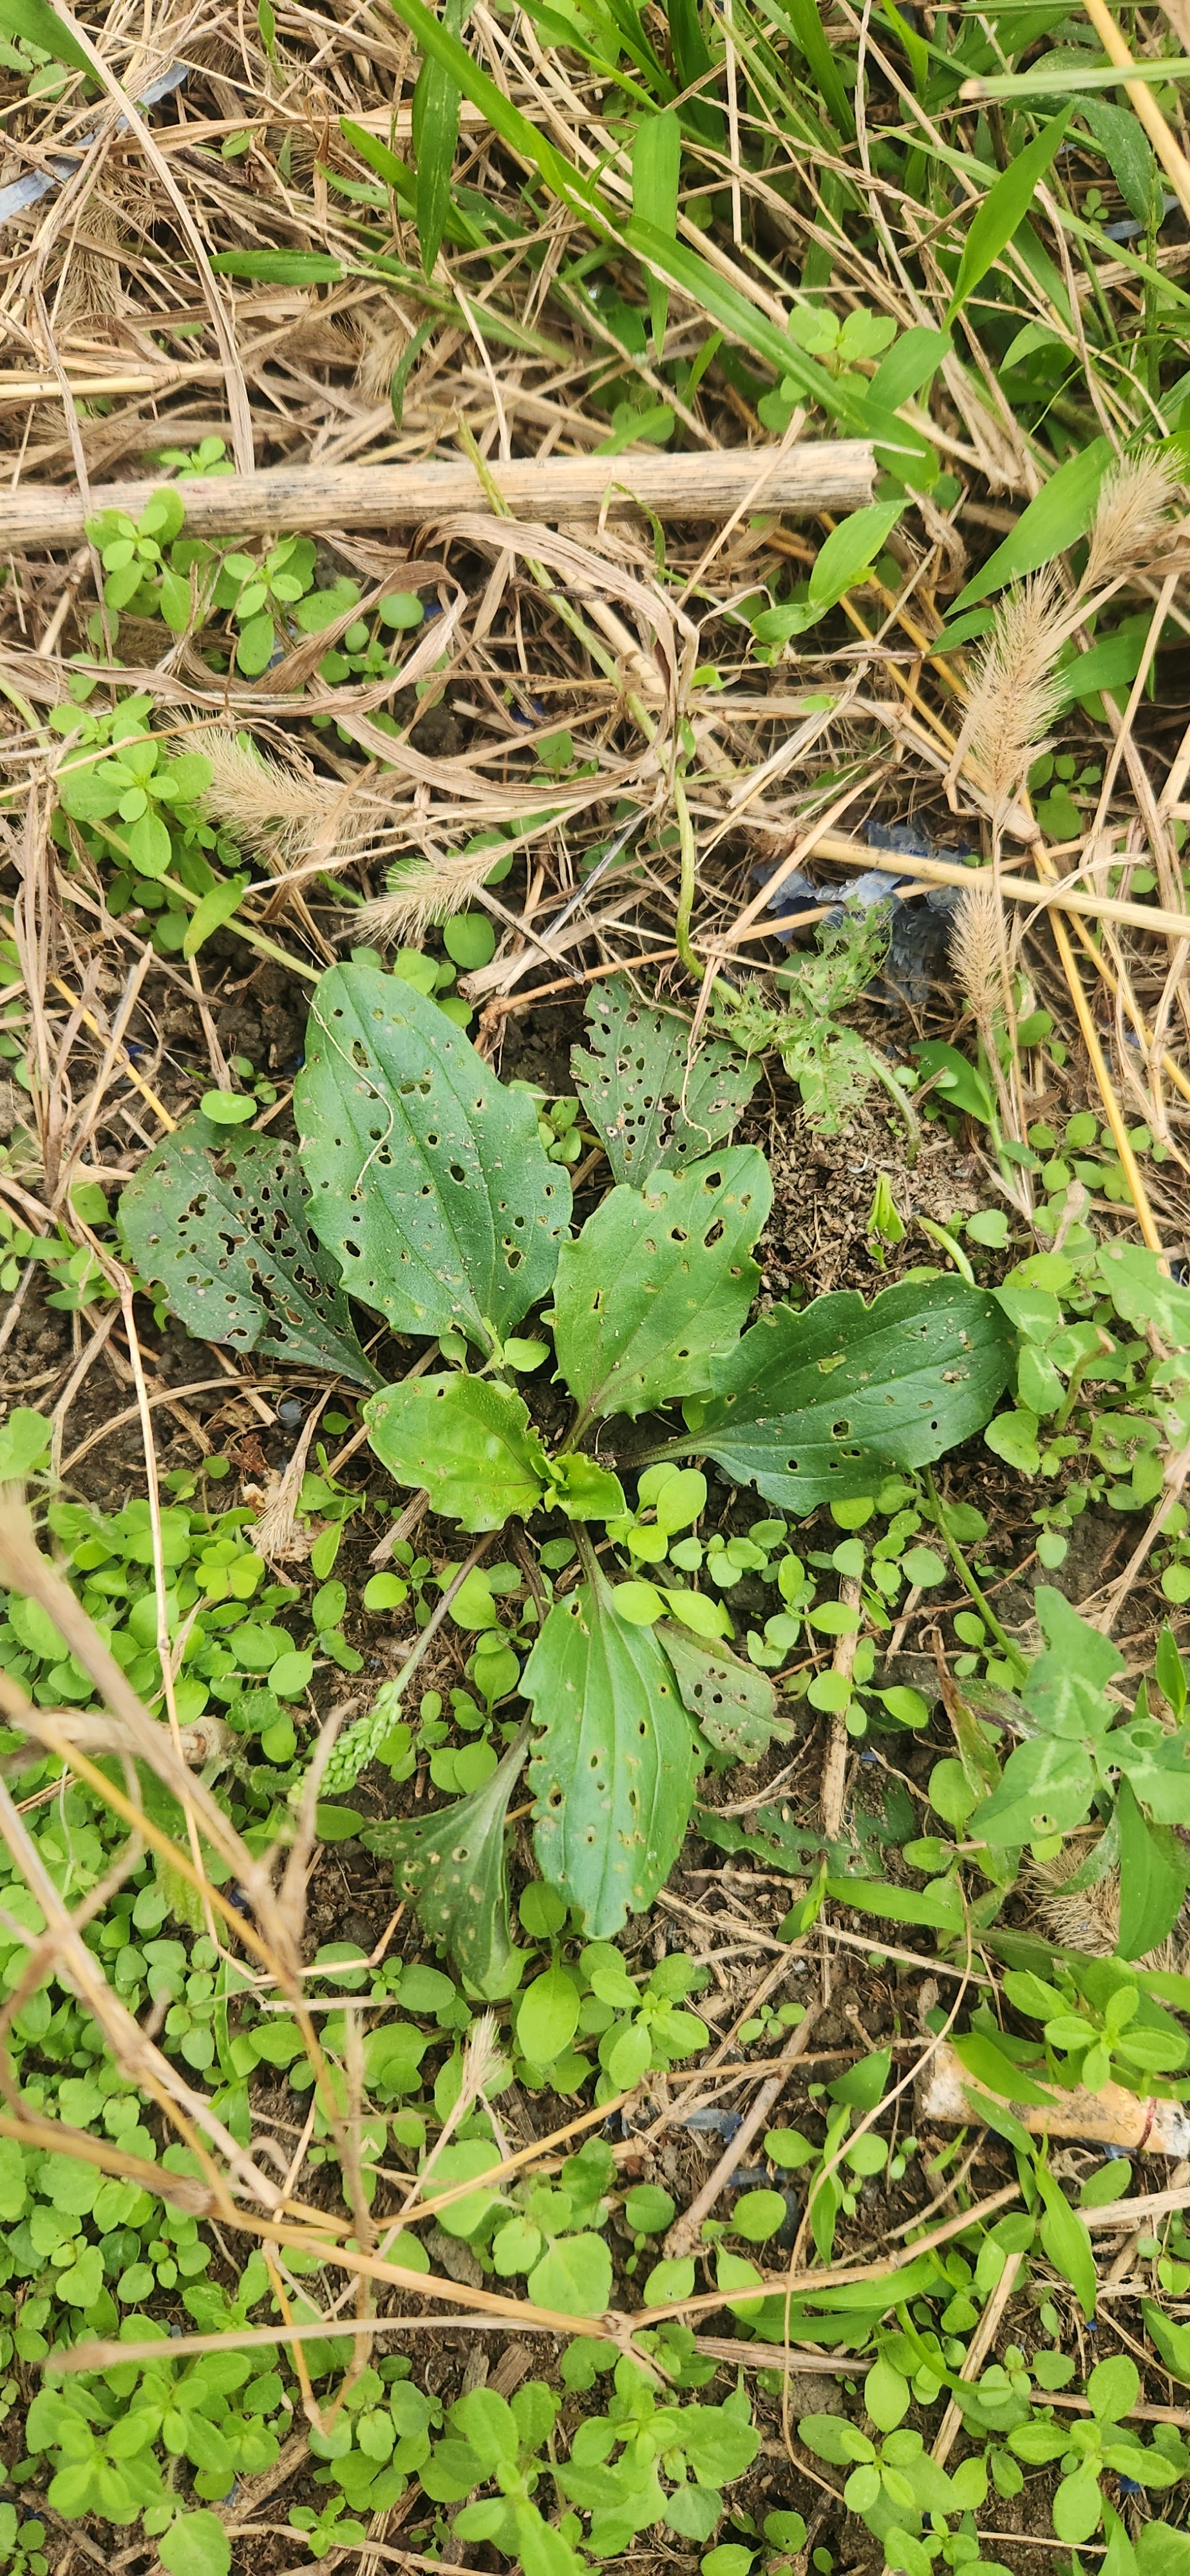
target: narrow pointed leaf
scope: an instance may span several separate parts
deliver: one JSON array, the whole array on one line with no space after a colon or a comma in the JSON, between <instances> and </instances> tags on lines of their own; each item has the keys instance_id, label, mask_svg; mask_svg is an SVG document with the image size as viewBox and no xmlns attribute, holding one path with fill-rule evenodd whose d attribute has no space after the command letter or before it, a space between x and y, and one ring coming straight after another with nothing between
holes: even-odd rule
<instances>
[{"instance_id":1,"label":"narrow pointed leaf","mask_svg":"<svg viewBox=\"0 0 1190 2576\"><path fill-rule=\"evenodd\" d=\"M459 1522L468 1533L498 1529L513 1514L525 1515L539 1504L547 1482L545 1454L529 1426L528 1408L514 1390L485 1378L456 1372L390 1386L374 1397L365 1409L372 1449L399 1482L429 1492L431 1509Z\"/></svg>"},{"instance_id":2,"label":"narrow pointed leaf","mask_svg":"<svg viewBox=\"0 0 1190 2576\"><path fill-rule=\"evenodd\" d=\"M695 1433L669 1445L668 1454L707 1453L737 1484L754 1484L769 1501L797 1512L865 1491L890 1469L922 1466L983 1427L1007 1381L1012 1361L1012 1331L994 1298L955 1279L893 1286L866 1307L856 1291L837 1292L816 1300L800 1314L779 1306L752 1326L735 1349L712 1362L713 1393Z\"/></svg>"},{"instance_id":3,"label":"narrow pointed leaf","mask_svg":"<svg viewBox=\"0 0 1190 2576\"><path fill-rule=\"evenodd\" d=\"M754 1147L736 1147L678 1173L655 1172L642 1192L621 1185L612 1191L560 1257L555 1298L555 1343L561 1371L587 1418L622 1412L630 1415L709 1386L710 1353L739 1333L760 1276L749 1255L771 1205L771 1181L764 1158Z\"/></svg>"},{"instance_id":4,"label":"narrow pointed leaf","mask_svg":"<svg viewBox=\"0 0 1190 2576\"><path fill-rule=\"evenodd\" d=\"M144 1277L164 1285L172 1308L189 1331L201 1339L327 1369L369 1388L381 1383L356 1338L337 1263L325 1251L310 1223L307 1188L292 1143L272 1136L214 1129L196 1112L148 1158L120 1197L120 1221L133 1261Z\"/></svg>"},{"instance_id":5,"label":"narrow pointed leaf","mask_svg":"<svg viewBox=\"0 0 1190 2576\"><path fill-rule=\"evenodd\" d=\"M569 1181L540 1145L532 1099L499 1083L460 1029L410 984L364 966L336 966L318 985L307 1033L307 1056L294 1090L314 1226L342 1266L350 1292L385 1315L396 1332L441 1335L457 1327L483 1348L506 1335L550 1285L572 1201Z\"/></svg>"},{"instance_id":6,"label":"narrow pointed leaf","mask_svg":"<svg viewBox=\"0 0 1190 2576\"><path fill-rule=\"evenodd\" d=\"M680 118L675 110L669 109L640 121L632 153L632 200L634 213L667 235L676 237L681 146ZM659 357L663 352L669 295L666 284L649 274L646 281L654 350Z\"/></svg>"},{"instance_id":7,"label":"narrow pointed leaf","mask_svg":"<svg viewBox=\"0 0 1190 2576\"><path fill-rule=\"evenodd\" d=\"M453 1959L474 1996L488 2001L506 1996L515 1986L516 1953L510 1937L505 1836L507 1809L525 1757L524 1741L516 1742L482 1787L431 1816L408 1822L371 1824L360 1833L365 1847L378 1857L394 1861L394 1887L414 1904L423 1932Z\"/></svg>"},{"instance_id":8,"label":"narrow pointed leaf","mask_svg":"<svg viewBox=\"0 0 1190 2576\"><path fill-rule=\"evenodd\" d=\"M534 1743L529 1777L535 1800L535 1852L543 1877L581 1916L587 1938L606 1939L652 1902L678 1855L689 1816L697 1767L694 1734L665 1654L653 1630L619 1618L601 1577L551 1609L522 1676L522 1690L542 1731Z\"/></svg>"},{"instance_id":9,"label":"narrow pointed leaf","mask_svg":"<svg viewBox=\"0 0 1190 2576\"><path fill-rule=\"evenodd\" d=\"M1006 169L997 177L973 216L966 238L947 321L951 323L965 302L1007 246L1029 210L1036 188L1051 166L1069 122L1070 108L1066 107L1046 124L1039 135L1011 158Z\"/></svg>"}]
</instances>

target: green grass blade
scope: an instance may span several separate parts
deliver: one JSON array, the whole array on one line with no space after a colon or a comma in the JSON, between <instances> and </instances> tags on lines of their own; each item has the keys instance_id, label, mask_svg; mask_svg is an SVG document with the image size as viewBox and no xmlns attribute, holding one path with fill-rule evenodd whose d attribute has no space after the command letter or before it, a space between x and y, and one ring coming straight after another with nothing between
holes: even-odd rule
<instances>
[{"instance_id":1,"label":"green grass blade","mask_svg":"<svg viewBox=\"0 0 1190 2576\"><path fill-rule=\"evenodd\" d=\"M454 159L459 133L460 90L457 82L439 61L429 58L423 64L414 90L412 124L416 169L415 194L415 220L424 274L431 275L441 247L450 206Z\"/></svg>"},{"instance_id":2,"label":"green grass blade","mask_svg":"<svg viewBox=\"0 0 1190 2576\"><path fill-rule=\"evenodd\" d=\"M681 143L679 116L671 109L640 122L632 153L633 214L670 238L676 239ZM646 280L654 348L659 358L663 352L669 297L667 285L649 271Z\"/></svg>"},{"instance_id":3,"label":"green grass blade","mask_svg":"<svg viewBox=\"0 0 1190 2576\"><path fill-rule=\"evenodd\" d=\"M1041 493L1029 504L1010 535L951 605L952 619L1009 582L1042 568L1086 533L1094 515L1100 484L1113 456L1109 441L1101 437L1069 459L1054 473Z\"/></svg>"},{"instance_id":4,"label":"green grass blade","mask_svg":"<svg viewBox=\"0 0 1190 2576\"><path fill-rule=\"evenodd\" d=\"M971 293L1005 249L1025 218L1038 184L1050 168L1065 132L1071 111L1068 106L1055 116L996 180L970 222L947 320L952 322Z\"/></svg>"},{"instance_id":5,"label":"green grass blade","mask_svg":"<svg viewBox=\"0 0 1190 2576\"><path fill-rule=\"evenodd\" d=\"M46 0L0 0L0 34L10 39L22 40L58 61L77 69L89 69L86 54Z\"/></svg>"},{"instance_id":6,"label":"green grass blade","mask_svg":"<svg viewBox=\"0 0 1190 2576\"><path fill-rule=\"evenodd\" d=\"M836 61L823 28L817 0L755 0L759 14L785 34L805 60L834 126L846 140L854 139L856 129L853 108Z\"/></svg>"}]
</instances>

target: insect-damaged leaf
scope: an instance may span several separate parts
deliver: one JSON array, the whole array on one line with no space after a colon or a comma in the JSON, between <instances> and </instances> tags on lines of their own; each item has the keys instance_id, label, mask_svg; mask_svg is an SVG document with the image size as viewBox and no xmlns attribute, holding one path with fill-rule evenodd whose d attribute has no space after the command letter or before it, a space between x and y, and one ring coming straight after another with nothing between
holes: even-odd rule
<instances>
[{"instance_id":1,"label":"insect-damaged leaf","mask_svg":"<svg viewBox=\"0 0 1190 2576\"><path fill-rule=\"evenodd\" d=\"M472 1994L483 2001L503 1998L515 1988L517 1955L510 1940L505 1835L507 1808L525 1757L525 1741L522 1735L479 1789L430 1816L412 1821L371 1824L359 1835L366 1848L378 1857L394 1860L394 1887L415 1905L421 1929L454 1960Z\"/></svg>"},{"instance_id":2,"label":"insect-damaged leaf","mask_svg":"<svg viewBox=\"0 0 1190 2576\"><path fill-rule=\"evenodd\" d=\"M338 1269L311 1227L306 1186L292 1144L270 1136L216 1131L198 1112L151 1154L121 1195L119 1218L133 1261L147 1279L161 1282L186 1329L203 1339L325 1368L370 1388L381 1382L356 1339Z\"/></svg>"},{"instance_id":3,"label":"insect-damaged leaf","mask_svg":"<svg viewBox=\"0 0 1190 2576\"><path fill-rule=\"evenodd\" d=\"M590 1119L603 1138L615 1180L641 1187L656 1168L678 1169L710 1153L731 1134L759 1078L759 1069L722 1042L713 1041L691 1052L692 1025L677 1014L639 1000L626 976L611 976L593 991L586 1008L591 1053L576 1047L571 1056L572 1075Z\"/></svg>"},{"instance_id":4,"label":"insect-damaged leaf","mask_svg":"<svg viewBox=\"0 0 1190 2576\"><path fill-rule=\"evenodd\" d=\"M570 1181L539 1144L533 1100L498 1083L461 1030L409 983L364 966L335 966L318 986L308 1026L306 1062L294 1088L304 1164L311 1187L311 1217L323 1241L341 1262L350 1292L385 1315L396 1332L440 1335L457 1328L485 1350L508 1333L551 1284L571 1205Z\"/></svg>"},{"instance_id":5,"label":"insect-damaged leaf","mask_svg":"<svg viewBox=\"0 0 1190 2576\"><path fill-rule=\"evenodd\" d=\"M546 1461L540 1443L530 1430L527 1407L515 1391L485 1378L458 1372L391 1385L373 1398L366 1409L371 1447L399 1482L428 1490L432 1509L460 1522L465 1531L476 1532L499 1528L513 1513L524 1515L537 1506L546 1485Z\"/></svg>"},{"instance_id":6,"label":"insect-damaged leaf","mask_svg":"<svg viewBox=\"0 0 1190 2576\"><path fill-rule=\"evenodd\" d=\"M574 1241L562 1246L555 1297L555 1342L561 1370L585 1419L621 1412L634 1416L671 1398L700 1392L709 1385L710 1353L738 1335L760 1276L748 1254L763 1226L771 1203L771 1179L762 1154L746 1145L694 1165L681 1173L655 1172L642 1192L622 1185L609 1194Z\"/></svg>"},{"instance_id":7,"label":"insect-damaged leaf","mask_svg":"<svg viewBox=\"0 0 1190 2576\"><path fill-rule=\"evenodd\" d=\"M634 1625L618 1616L601 1575L550 1611L522 1675L521 1688L542 1730L534 1745L529 1776L536 1802L535 1849L542 1876L580 1913L587 1938L607 1939L621 1927L628 1913L645 1909L663 1884L680 1848L689 1815L697 1766L694 1734L665 1654L652 1628Z\"/></svg>"},{"instance_id":8,"label":"insect-damaged leaf","mask_svg":"<svg viewBox=\"0 0 1190 2576\"><path fill-rule=\"evenodd\" d=\"M700 1726L710 1745L741 1763L755 1763L767 1749L773 1734L787 1731L776 1713L774 1687L763 1672L741 1661L723 1647L711 1648L677 1625L665 1622L656 1629L674 1672L683 1705Z\"/></svg>"},{"instance_id":9,"label":"insect-damaged leaf","mask_svg":"<svg viewBox=\"0 0 1190 2576\"><path fill-rule=\"evenodd\" d=\"M754 1484L768 1501L798 1511L864 1492L891 1468L914 1468L933 1460L984 1425L1008 1379L1012 1355L1012 1332L993 1298L957 1279L893 1286L866 1307L856 1291L819 1297L802 1314L777 1306L710 1368L714 1394L703 1409L697 1431L668 1445L667 1455L706 1452L738 1485Z\"/></svg>"}]
</instances>

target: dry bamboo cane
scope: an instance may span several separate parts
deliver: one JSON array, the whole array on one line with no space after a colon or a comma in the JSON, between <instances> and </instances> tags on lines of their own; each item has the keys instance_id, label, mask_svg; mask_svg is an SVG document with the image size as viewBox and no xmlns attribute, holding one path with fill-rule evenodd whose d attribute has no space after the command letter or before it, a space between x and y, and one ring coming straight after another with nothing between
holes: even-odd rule
<instances>
[{"instance_id":1,"label":"dry bamboo cane","mask_svg":"<svg viewBox=\"0 0 1190 2576\"><path fill-rule=\"evenodd\" d=\"M548 522L642 508L663 516L719 520L742 508L814 513L862 507L870 501L875 471L873 449L866 441L848 440L694 453L514 460L486 468L513 515ZM471 462L462 459L411 464L271 467L251 476L179 477L188 536L217 538L266 530L309 533L337 528L418 526L488 502ZM84 535L84 502L74 487L27 485L0 494L0 551L77 545ZM116 510L136 520L164 478L92 486L91 513Z\"/></svg>"}]
</instances>

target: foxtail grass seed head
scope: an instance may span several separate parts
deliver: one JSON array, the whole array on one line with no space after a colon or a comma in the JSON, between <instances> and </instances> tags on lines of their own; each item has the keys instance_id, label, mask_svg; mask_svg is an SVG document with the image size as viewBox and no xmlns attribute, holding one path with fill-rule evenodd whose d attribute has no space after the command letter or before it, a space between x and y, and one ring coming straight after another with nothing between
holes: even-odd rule
<instances>
[{"instance_id":1,"label":"foxtail grass seed head","mask_svg":"<svg viewBox=\"0 0 1190 2576\"><path fill-rule=\"evenodd\" d=\"M1153 449L1137 457L1124 459L1105 475L1099 494L1082 588L1087 593L1138 567L1150 554L1164 532L1166 515L1174 495L1175 479L1165 459Z\"/></svg>"},{"instance_id":2,"label":"foxtail grass seed head","mask_svg":"<svg viewBox=\"0 0 1190 2576\"><path fill-rule=\"evenodd\" d=\"M961 895L951 928L950 953L952 965L979 1027L990 1023L1001 996L1001 965L999 912L994 894L989 887L973 887Z\"/></svg>"},{"instance_id":3,"label":"foxtail grass seed head","mask_svg":"<svg viewBox=\"0 0 1190 2576\"><path fill-rule=\"evenodd\" d=\"M430 930L478 899L495 862L491 846L475 851L402 858L391 868L387 881L388 891L352 914L351 933L382 944L395 939L409 939L415 944Z\"/></svg>"},{"instance_id":4,"label":"foxtail grass seed head","mask_svg":"<svg viewBox=\"0 0 1190 2576\"><path fill-rule=\"evenodd\" d=\"M1041 746L1060 703L1060 688L1053 668L1062 637L1063 627L1054 580L1044 572L1010 592L1002 604L971 692L966 730L972 758L996 814L1013 797Z\"/></svg>"},{"instance_id":5,"label":"foxtail grass seed head","mask_svg":"<svg viewBox=\"0 0 1190 2576\"><path fill-rule=\"evenodd\" d=\"M319 844L328 861L360 838L341 785L290 769L259 751L247 735L213 728L197 737L214 774L203 801L208 812L231 830L242 849L281 869L299 863Z\"/></svg>"}]
</instances>

